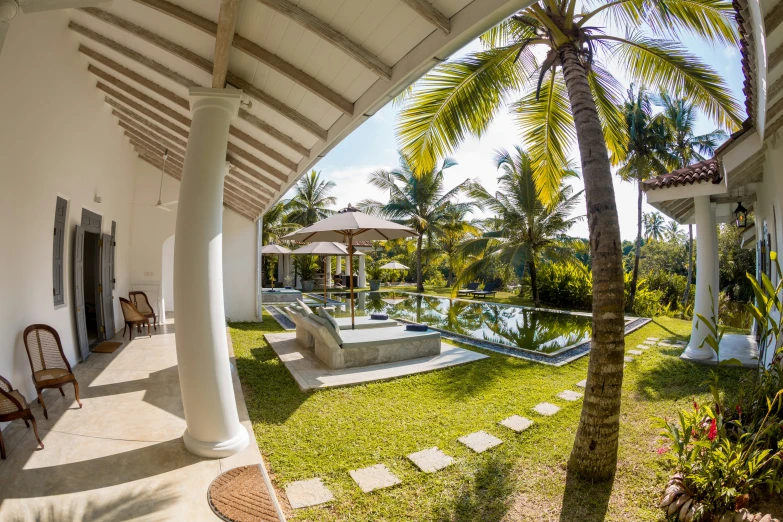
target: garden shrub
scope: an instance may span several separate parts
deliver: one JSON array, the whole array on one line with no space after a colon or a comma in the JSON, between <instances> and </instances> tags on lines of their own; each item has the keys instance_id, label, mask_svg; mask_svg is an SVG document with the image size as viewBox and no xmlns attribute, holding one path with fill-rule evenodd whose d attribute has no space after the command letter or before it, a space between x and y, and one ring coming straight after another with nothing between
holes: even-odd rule
<instances>
[{"instance_id":1,"label":"garden shrub","mask_svg":"<svg viewBox=\"0 0 783 522\"><path fill-rule=\"evenodd\" d=\"M426 286L441 287L446 287L446 280L443 275L440 271L436 271L427 279L423 282Z\"/></svg>"},{"instance_id":2,"label":"garden shrub","mask_svg":"<svg viewBox=\"0 0 783 522\"><path fill-rule=\"evenodd\" d=\"M537 271L537 284L541 302L549 306L568 309L590 310L592 305L592 277L589 271L571 264L557 263L541 264Z\"/></svg>"}]
</instances>

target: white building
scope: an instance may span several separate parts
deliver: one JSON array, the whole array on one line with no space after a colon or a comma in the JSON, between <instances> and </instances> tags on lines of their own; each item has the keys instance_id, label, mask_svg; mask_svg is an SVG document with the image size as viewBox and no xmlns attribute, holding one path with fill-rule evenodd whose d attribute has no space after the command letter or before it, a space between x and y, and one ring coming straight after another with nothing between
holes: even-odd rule
<instances>
[{"instance_id":1,"label":"white building","mask_svg":"<svg viewBox=\"0 0 783 522\"><path fill-rule=\"evenodd\" d=\"M780 129L783 124L783 30L783 3L776 0L736 0L735 5L741 38L741 49L747 119L740 130L731 136L716 152L715 157L665 175L650 179L642 185L649 203L680 224L696 224L696 292L695 311L711 318L713 307L717 313L718 283L718 250L716 223L734 222L738 203L755 213L754 223L749 223L743 236L743 246L757 251L757 277L764 271L776 285L777 277L770 262L770 251L780 252L783 247L783 187L777 167L783 164L783 146ZM691 340L683 356L695 359L711 359L715 354L711 348L698 348L707 333L706 327L696 328L699 319L694 318ZM736 338L727 339L727 354L756 355L752 337L745 342ZM769 365L775 350L761 348L761 362Z\"/></svg>"}]
</instances>

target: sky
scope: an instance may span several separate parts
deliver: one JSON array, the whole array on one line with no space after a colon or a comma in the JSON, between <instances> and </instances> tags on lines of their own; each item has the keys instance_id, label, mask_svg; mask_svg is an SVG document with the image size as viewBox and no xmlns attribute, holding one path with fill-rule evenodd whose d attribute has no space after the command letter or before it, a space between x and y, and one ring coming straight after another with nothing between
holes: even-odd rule
<instances>
[{"instance_id":1,"label":"sky","mask_svg":"<svg viewBox=\"0 0 783 522\"><path fill-rule=\"evenodd\" d=\"M398 165L397 142L394 130L398 109L390 103L378 112L331 151L315 167L324 178L337 184L332 193L338 200L337 208L344 208L349 203L355 204L367 198L388 202L388 194L368 184L369 174L378 169L391 169ZM481 139L468 138L452 156L457 161L457 165L445 171L446 190L468 179L478 180L491 192L495 191L498 173L494 164L495 151L502 148L510 149L517 144L524 146L519 131L506 110L502 110ZM742 89L743 77L738 49L725 47L713 48L699 41L691 41L688 46L690 52L712 66L727 82L735 98L744 104ZM636 232L636 203L637 193L635 185L621 181L615 175L614 184L620 222L622 240L634 240ZM715 130L715 124L702 115L697 123L697 135ZM568 233L578 237L588 237L586 220L582 219ZM480 43L475 41L456 53L455 57L481 49ZM581 179L572 182L576 190L582 189ZM644 213L656 210L645 202ZM618 65L610 62L606 66L611 72ZM584 215L584 205L580 205L576 215ZM617 77L625 86L629 83L622 77ZM294 193L290 192L285 197L290 198Z\"/></svg>"}]
</instances>

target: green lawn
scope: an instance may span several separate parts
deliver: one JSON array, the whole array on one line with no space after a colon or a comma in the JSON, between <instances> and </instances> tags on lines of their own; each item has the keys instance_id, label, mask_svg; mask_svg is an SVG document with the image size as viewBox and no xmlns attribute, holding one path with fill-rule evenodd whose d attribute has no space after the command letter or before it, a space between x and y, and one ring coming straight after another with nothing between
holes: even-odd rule
<instances>
[{"instance_id":1,"label":"green lawn","mask_svg":"<svg viewBox=\"0 0 783 522\"><path fill-rule=\"evenodd\" d=\"M255 434L279 492L291 481L321 477L336 497L327 506L289 512L290 520L335 521L494 521L498 520L623 521L664 521L655 505L668 471L656 451L660 444L651 418L675 415L678 408L707 397L703 384L710 368L678 360L681 349L658 347L649 350L626 367L618 470L614 483L595 486L566 476L565 466L578 422L582 402L568 403L555 396L586 377L587 357L558 369L489 352L490 358L463 366L388 382L303 394L263 338L263 334L282 330L266 313L263 322L230 324L237 364ZM364 495L351 479L347 471L380 463L387 465L403 484ZM687 339L691 323L662 317L626 338L630 350L647 337ZM404 456L435 445L456 459L455 464L435 474L420 473ZM458 437L481 429L504 440L503 445L478 456L456 441ZM515 413L534 420L534 426L522 434L515 434L497 422ZM556 403L563 409L553 417L541 417L530 410L542 400ZM721 367L722 385L733 390L743 369Z\"/></svg>"}]
</instances>

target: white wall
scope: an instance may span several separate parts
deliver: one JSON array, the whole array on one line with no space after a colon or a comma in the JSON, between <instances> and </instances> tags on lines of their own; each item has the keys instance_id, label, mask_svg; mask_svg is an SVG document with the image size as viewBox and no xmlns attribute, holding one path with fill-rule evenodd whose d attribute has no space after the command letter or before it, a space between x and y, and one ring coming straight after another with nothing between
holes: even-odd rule
<instances>
[{"instance_id":1,"label":"white wall","mask_svg":"<svg viewBox=\"0 0 783 522\"><path fill-rule=\"evenodd\" d=\"M257 321L256 314L256 224L225 208L223 215L223 272L225 311L226 317L234 321Z\"/></svg>"},{"instance_id":2,"label":"white wall","mask_svg":"<svg viewBox=\"0 0 783 522\"><path fill-rule=\"evenodd\" d=\"M175 236L172 235L164 241L162 249L162 265L161 269L162 275L162 288L166 312L175 312L174 287L173 283Z\"/></svg>"},{"instance_id":3,"label":"white wall","mask_svg":"<svg viewBox=\"0 0 783 522\"><path fill-rule=\"evenodd\" d=\"M56 328L61 337L66 355L73 365L78 359L72 310L73 296L71 265L73 229L80 220L82 208L87 208L103 216L103 233L110 233L112 220L117 222L116 283L115 295L127 295L130 278L129 266L131 209L137 160L86 69L86 62L78 52L76 39L67 28L68 18L65 10L18 16L13 22L0 55L0 237L2 244L0 279L0 374L9 379L29 400L35 397L22 338L23 329L31 323L46 323ZM55 308L52 295L52 257L54 209L58 194L69 200L64 269L65 304ZM121 311L115 305L115 317L120 325ZM93 202L96 193L103 199L100 204Z\"/></svg>"}]
</instances>

